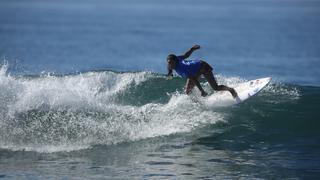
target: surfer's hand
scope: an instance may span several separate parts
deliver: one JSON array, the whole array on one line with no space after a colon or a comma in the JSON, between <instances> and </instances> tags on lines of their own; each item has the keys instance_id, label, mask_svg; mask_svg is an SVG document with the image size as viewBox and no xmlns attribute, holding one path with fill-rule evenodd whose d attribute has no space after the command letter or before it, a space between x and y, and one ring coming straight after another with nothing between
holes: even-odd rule
<instances>
[{"instance_id":1,"label":"surfer's hand","mask_svg":"<svg viewBox=\"0 0 320 180\"><path fill-rule=\"evenodd\" d=\"M204 90L201 92L201 96L204 97L208 95Z\"/></svg>"},{"instance_id":2,"label":"surfer's hand","mask_svg":"<svg viewBox=\"0 0 320 180\"><path fill-rule=\"evenodd\" d=\"M193 51L199 49L200 49L200 45L193 45L193 47L191 48Z\"/></svg>"}]
</instances>

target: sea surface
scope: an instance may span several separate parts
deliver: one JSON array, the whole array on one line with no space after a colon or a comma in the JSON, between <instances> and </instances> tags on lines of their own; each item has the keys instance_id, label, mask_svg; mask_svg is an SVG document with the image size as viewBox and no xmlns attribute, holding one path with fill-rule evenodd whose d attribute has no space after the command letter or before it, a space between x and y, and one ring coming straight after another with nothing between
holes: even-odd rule
<instances>
[{"instance_id":1,"label":"sea surface","mask_svg":"<svg viewBox=\"0 0 320 180\"><path fill-rule=\"evenodd\" d=\"M84 179L300 179L320 179L320 1L316 0L118 0L60 0L56 1L42 0L0 0L0 179ZM184 94L185 79L176 76L171 80L166 79L166 56L171 53L182 54L194 44L201 44L201 49L193 53L190 59L203 59L213 66L218 83L233 87L248 80L264 77L272 77L271 83L257 95L238 105L224 107L223 100L218 98L208 106L206 98L201 97L196 88L190 96ZM206 91L211 94L218 93L213 91L205 81L200 80Z\"/></svg>"}]
</instances>

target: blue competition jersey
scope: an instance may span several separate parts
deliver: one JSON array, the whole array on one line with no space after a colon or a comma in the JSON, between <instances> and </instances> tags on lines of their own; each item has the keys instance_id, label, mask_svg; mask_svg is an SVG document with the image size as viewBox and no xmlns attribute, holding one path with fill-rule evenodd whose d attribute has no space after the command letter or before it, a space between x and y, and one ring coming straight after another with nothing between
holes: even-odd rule
<instances>
[{"instance_id":1,"label":"blue competition jersey","mask_svg":"<svg viewBox=\"0 0 320 180\"><path fill-rule=\"evenodd\" d=\"M180 56L178 56L178 63L176 64L175 71L181 76L185 78L189 77L190 76L194 76L199 72L200 68L200 61L198 60L185 60Z\"/></svg>"}]
</instances>

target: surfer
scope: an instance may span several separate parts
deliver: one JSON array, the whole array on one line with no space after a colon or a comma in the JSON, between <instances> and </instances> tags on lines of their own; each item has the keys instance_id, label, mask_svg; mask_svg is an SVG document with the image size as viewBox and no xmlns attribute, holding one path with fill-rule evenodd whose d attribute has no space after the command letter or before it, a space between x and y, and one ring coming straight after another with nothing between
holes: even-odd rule
<instances>
[{"instance_id":1,"label":"surfer","mask_svg":"<svg viewBox=\"0 0 320 180\"><path fill-rule=\"evenodd\" d=\"M186 60L195 50L200 49L200 45L195 45L183 55L179 56L177 56L173 54L169 54L167 58L168 73L168 77L172 77L173 75L173 69L181 76L184 78L187 78L186 89L186 94L190 94L195 85L196 86L197 86L200 91L202 96L206 96L207 94L203 89L198 81L201 75L203 75L206 79L212 88L217 91L229 91L235 99L237 97L237 93L234 89L224 85L218 85L212 71L213 69L208 63L202 60Z\"/></svg>"}]
</instances>

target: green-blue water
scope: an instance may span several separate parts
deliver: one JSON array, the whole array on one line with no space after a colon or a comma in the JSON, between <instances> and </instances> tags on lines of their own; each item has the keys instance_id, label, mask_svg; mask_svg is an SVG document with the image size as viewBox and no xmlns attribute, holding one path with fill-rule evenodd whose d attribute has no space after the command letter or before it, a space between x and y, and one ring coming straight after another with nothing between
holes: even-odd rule
<instances>
[{"instance_id":1,"label":"green-blue water","mask_svg":"<svg viewBox=\"0 0 320 180\"><path fill-rule=\"evenodd\" d=\"M0 54L3 60L0 70L0 179L241 179L318 179L320 175L320 125L319 121L320 83L319 23L320 5L318 1L264 0L260 1L242 0L212 1L206 0L196 1L147 1L143 0L131 1L56 1L15 1L0 1ZM217 99L209 107L196 89L191 96L183 95L185 80L177 77L167 81L164 75L166 68L165 59L168 53L183 53L195 43L202 45L202 49L194 53L191 58L201 58L213 65L218 82L232 87L244 81L269 76L274 79L265 89L247 101L235 106L221 107L222 101ZM206 83L201 81L207 92L214 93Z\"/></svg>"}]
</instances>

